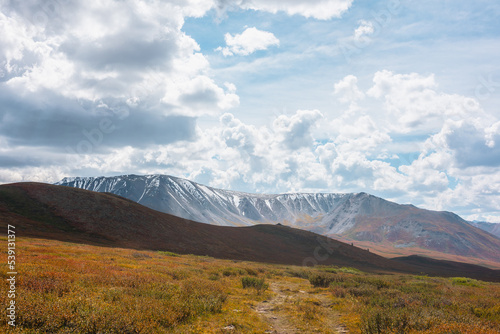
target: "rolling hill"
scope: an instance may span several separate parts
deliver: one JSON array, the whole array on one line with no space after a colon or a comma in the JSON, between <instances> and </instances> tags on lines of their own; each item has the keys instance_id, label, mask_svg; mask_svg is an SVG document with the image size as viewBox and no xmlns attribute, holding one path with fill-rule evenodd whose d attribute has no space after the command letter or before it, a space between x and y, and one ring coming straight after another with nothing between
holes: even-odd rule
<instances>
[{"instance_id":1,"label":"rolling hill","mask_svg":"<svg viewBox=\"0 0 500 334\"><path fill-rule=\"evenodd\" d=\"M247 227L235 227L217 226L195 222L153 210L121 197L112 194L98 193L80 189L37 183L19 183L0 186L0 223L4 225L11 224L16 226L17 237L35 237L113 247L170 251L187 254L205 255L227 259L303 265L314 264L348 266L371 272L387 272L426 273L445 276L465 276L487 280L500 281L500 271L459 263L452 270L437 271L435 265L427 271L421 262L418 267L402 258L397 261L387 259L367 251L311 232L280 225L258 225Z\"/></svg>"}]
</instances>

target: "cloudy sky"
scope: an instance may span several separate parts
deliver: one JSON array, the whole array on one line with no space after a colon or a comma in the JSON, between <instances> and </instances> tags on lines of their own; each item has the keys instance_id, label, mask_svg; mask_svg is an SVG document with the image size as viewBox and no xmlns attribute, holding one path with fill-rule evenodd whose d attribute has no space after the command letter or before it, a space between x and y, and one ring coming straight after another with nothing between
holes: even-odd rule
<instances>
[{"instance_id":1,"label":"cloudy sky","mask_svg":"<svg viewBox=\"0 0 500 334\"><path fill-rule=\"evenodd\" d=\"M457 212L465 218L500 222L500 2L492 0L386 0L190 0L144 1L0 0L0 183L23 181L55 182L66 176L88 176L163 173L187 178L215 187L252 192L366 192L402 203L411 203L425 208Z\"/></svg>"}]
</instances>

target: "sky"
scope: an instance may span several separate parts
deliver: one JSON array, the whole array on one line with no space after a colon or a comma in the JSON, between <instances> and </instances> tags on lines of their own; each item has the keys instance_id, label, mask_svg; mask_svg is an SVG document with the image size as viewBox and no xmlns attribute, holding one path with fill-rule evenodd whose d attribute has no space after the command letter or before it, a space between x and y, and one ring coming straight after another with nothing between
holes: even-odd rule
<instances>
[{"instance_id":1,"label":"sky","mask_svg":"<svg viewBox=\"0 0 500 334\"><path fill-rule=\"evenodd\" d=\"M365 192L400 203L410 203L427 209L452 211L467 219L500 222L500 2L492 0L386 0L190 0L144 1L0 0L0 183L31 181L52 183L68 176L111 176L125 174L169 174L215 187L257 193L312 192Z\"/></svg>"}]
</instances>

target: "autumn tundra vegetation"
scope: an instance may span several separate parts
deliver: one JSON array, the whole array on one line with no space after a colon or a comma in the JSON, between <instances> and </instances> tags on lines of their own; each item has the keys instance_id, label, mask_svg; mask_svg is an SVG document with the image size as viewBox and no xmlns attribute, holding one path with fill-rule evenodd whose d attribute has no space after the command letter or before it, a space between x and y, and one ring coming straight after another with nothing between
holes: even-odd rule
<instances>
[{"instance_id":1,"label":"autumn tundra vegetation","mask_svg":"<svg viewBox=\"0 0 500 334\"><path fill-rule=\"evenodd\" d=\"M217 259L205 256L186 255L164 252L105 247L34 238L18 238L17 243L17 256L16 327L8 326L6 317L2 317L2 328L17 333L271 333L285 327L290 333L412 333L444 334L454 333L487 334L500 333L500 284L459 277L445 278L398 274L369 274L353 268L328 266L308 267ZM2 293L0 299L3 306L8 302L6 294ZM2 280L8 279L4 270ZM8 240L3 236L2 244Z\"/></svg>"}]
</instances>

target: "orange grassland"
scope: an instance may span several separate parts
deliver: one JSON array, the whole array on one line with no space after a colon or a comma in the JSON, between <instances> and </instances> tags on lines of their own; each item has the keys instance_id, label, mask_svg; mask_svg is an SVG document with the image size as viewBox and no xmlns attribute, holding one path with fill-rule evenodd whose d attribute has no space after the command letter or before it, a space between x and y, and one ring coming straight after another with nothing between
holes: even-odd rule
<instances>
[{"instance_id":1,"label":"orange grassland","mask_svg":"<svg viewBox=\"0 0 500 334\"><path fill-rule=\"evenodd\" d=\"M101 247L34 238L18 238L16 242L16 327L12 331L5 315L1 317L2 332L30 333L263 333L270 330L269 320L258 312L258 305L277 298L275 286L283 287L285 302L276 306L272 311L274 315L304 333L336 333L339 328L350 333L471 333L500 333L500 284L461 278L437 278L408 275L383 275L367 274L351 268L318 267L312 268L215 259L208 257L160 252ZM7 288L6 252L2 251L2 285ZM6 308L9 300L2 287L0 302ZM6 249L6 237L1 237L1 246ZM335 326L331 326L331 314L335 315Z\"/></svg>"}]
</instances>

